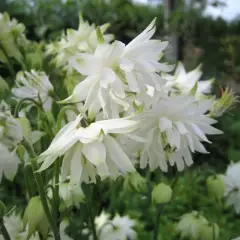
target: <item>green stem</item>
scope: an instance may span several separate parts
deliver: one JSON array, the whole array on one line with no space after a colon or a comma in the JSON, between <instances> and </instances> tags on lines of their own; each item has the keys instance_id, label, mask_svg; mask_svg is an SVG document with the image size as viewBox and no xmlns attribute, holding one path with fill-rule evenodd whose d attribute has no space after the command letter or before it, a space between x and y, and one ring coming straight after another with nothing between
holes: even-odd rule
<instances>
[{"instance_id":1,"label":"green stem","mask_svg":"<svg viewBox=\"0 0 240 240\"><path fill-rule=\"evenodd\" d=\"M9 57L8 56L6 51L5 50L4 46L0 43L0 47L2 50L2 51L6 58L8 62L8 65L7 66L10 73L14 81L16 74L16 73L12 64Z\"/></svg>"},{"instance_id":2,"label":"green stem","mask_svg":"<svg viewBox=\"0 0 240 240\"><path fill-rule=\"evenodd\" d=\"M42 111L43 111L42 106L35 100L31 98L23 98L25 99L21 99L17 104L15 108L14 115L14 117L17 117L17 115L21 108L24 102L29 101L33 103L35 105Z\"/></svg>"},{"instance_id":3,"label":"green stem","mask_svg":"<svg viewBox=\"0 0 240 240\"><path fill-rule=\"evenodd\" d=\"M215 232L215 228L213 223L212 225L213 233L213 240L216 240Z\"/></svg>"},{"instance_id":4,"label":"green stem","mask_svg":"<svg viewBox=\"0 0 240 240\"><path fill-rule=\"evenodd\" d=\"M0 220L1 221L0 226L1 233L4 239L5 240L11 240L11 239L7 230L3 222L3 219Z\"/></svg>"},{"instance_id":5,"label":"green stem","mask_svg":"<svg viewBox=\"0 0 240 240\"><path fill-rule=\"evenodd\" d=\"M55 183L53 195L54 201L54 215L56 222L58 222L59 208L60 201L59 196L59 183L60 167L60 159L58 158L55 163L54 169L55 177Z\"/></svg>"},{"instance_id":6,"label":"green stem","mask_svg":"<svg viewBox=\"0 0 240 240\"><path fill-rule=\"evenodd\" d=\"M28 192L30 198L34 196L35 196L36 192L34 187L31 181L32 178L31 177L33 176L33 172L31 167L30 165L26 165L25 167L24 165L24 176L25 184L27 188Z\"/></svg>"},{"instance_id":7,"label":"green stem","mask_svg":"<svg viewBox=\"0 0 240 240\"><path fill-rule=\"evenodd\" d=\"M164 207L164 205L157 205L156 208L156 214L155 227L154 231L153 240L157 240L158 239L159 227L160 218Z\"/></svg>"},{"instance_id":8,"label":"green stem","mask_svg":"<svg viewBox=\"0 0 240 240\"><path fill-rule=\"evenodd\" d=\"M24 139L22 142L22 143L28 152L31 158L31 162L35 177L36 182L43 208L55 238L55 240L60 240L60 236L58 228L56 223L53 218L49 208L45 192L44 187L43 181L40 173L38 171L37 173L38 167L36 160L35 161L36 156L35 152L31 145Z\"/></svg>"},{"instance_id":9,"label":"green stem","mask_svg":"<svg viewBox=\"0 0 240 240\"><path fill-rule=\"evenodd\" d=\"M98 238L95 224L94 219L94 215L92 209L93 206L92 205L91 196L89 196L89 198L87 200L87 206L89 218L90 226L93 236L93 240L98 240ZM88 194L91 195L93 194Z\"/></svg>"},{"instance_id":10,"label":"green stem","mask_svg":"<svg viewBox=\"0 0 240 240\"><path fill-rule=\"evenodd\" d=\"M73 105L70 105L63 107L60 111L58 115L57 122L57 132L61 129L61 125L63 118L64 120L64 115L66 111L70 110L76 113L76 115L79 115L79 112L76 107L72 106Z\"/></svg>"}]
</instances>

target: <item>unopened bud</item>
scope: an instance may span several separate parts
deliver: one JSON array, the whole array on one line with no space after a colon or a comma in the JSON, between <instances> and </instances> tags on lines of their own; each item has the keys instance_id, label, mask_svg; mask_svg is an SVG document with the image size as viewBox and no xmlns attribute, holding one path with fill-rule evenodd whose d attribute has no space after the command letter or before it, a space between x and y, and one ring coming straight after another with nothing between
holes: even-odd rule
<instances>
[{"instance_id":1,"label":"unopened bud","mask_svg":"<svg viewBox=\"0 0 240 240\"><path fill-rule=\"evenodd\" d=\"M171 187L163 183L160 183L153 188L152 193L152 201L156 204L164 204L168 203L171 199L172 195L172 191Z\"/></svg>"},{"instance_id":2,"label":"unopened bud","mask_svg":"<svg viewBox=\"0 0 240 240\"><path fill-rule=\"evenodd\" d=\"M25 211L23 219L25 227L28 225L28 235L27 239L29 239L35 231L39 231L43 236L47 236L49 227L48 221L44 212L44 210L39 196L37 196L32 198L31 198L27 207Z\"/></svg>"},{"instance_id":3,"label":"unopened bud","mask_svg":"<svg viewBox=\"0 0 240 240\"><path fill-rule=\"evenodd\" d=\"M215 176L211 176L207 178L207 187L209 195L214 198L220 201L224 194L224 185L223 176L221 175L217 175Z\"/></svg>"},{"instance_id":4,"label":"unopened bud","mask_svg":"<svg viewBox=\"0 0 240 240\"><path fill-rule=\"evenodd\" d=\"M216 223L212 224L210 223L206 223L208 224L203 224L201 227L201 231L200 238L198 239L203 240L214 240L218 239L219 235L219 228L217 224Z\"/></svg>"},{"instance_id":5,"label":"unopened bud","mask_svg":"<svg viewBox=\"0 0 240 240\"><path fill-rule=\"evenodd\" d=\"M214 102L211 109L210 114L211 117L218 117L222 116L225 112L229 111L235 104L237 102L238 98L233 92L231 89L227 88L220 94L222 94L220 98L214 101Z\"/></svg>"}]
</instances>

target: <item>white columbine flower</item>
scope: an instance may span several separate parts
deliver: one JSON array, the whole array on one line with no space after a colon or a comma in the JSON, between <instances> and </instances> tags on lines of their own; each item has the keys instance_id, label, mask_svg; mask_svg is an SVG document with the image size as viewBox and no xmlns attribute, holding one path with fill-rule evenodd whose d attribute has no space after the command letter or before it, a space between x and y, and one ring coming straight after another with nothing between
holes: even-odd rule
<instances>
[{"instance_id":1,"label":"white columbine flower","mask_svg":"<svg viewBox=\"0 0 240 240\"><path fill-rule=\"evenodd\" d=\"M140 158L140 167L144 169L148 163L151 171L152 171L159 167L163 171L168 171L168 163L172 166L176 165L177 169L180 171L184 170L185 165L190 166L193 162L191 155L191 152L195 152L208 153L201 142L206 142L210 143L205 134L218 134L223 133L210 125L216 123L216 120L212 119L207 115L207 111L211 108L212 100L208 100L196 101L194 97L188 96L176 96L172 97L158 99L155 103L153 102L150 109L145 111L136 118L141 121L140 122L141 129L135 132L132 138L140 142L139 144ZM132 140L128 145L130 148L135 143L131 144Z\"/></svg>"},{"instance_id":2,"label":"white columbine flower","mask_svg":"<svg viewBox=\"0 0 240 240\"><path fill-rule=\"evenodd\" d=\"M150 40L155 31L155 19L143 32L127 45L119 41L116 41L111 44L101 43L100 42L93 54L85 53L78 53L75 57L69 58L70 65L83 75L87 76L86 79L79 83L75 88L72 95L61 102L63 103L78 102L85 101L84 109L87 110L90 117L95 115L102 108L105 118L118 118L120 112L127 111L130 106L126 98L129 93L137 94L146 89L147 85L155 86L161 84L162 80L158 74L161 71L168 71L172 70L172 66L168 66L158 62L160 56L168 44L159 40ZM98 31L98 40L103 42L103 38L100 31Z\"/></svg>"},{"instance_id":3,"label":"white columbine flower","mask_svg":"<svg viewBox=\"0 0 240 240\"><path fill-rule=\"evenodd\" d=\"M122 216L117 215L111 220L109 219L109 215L103 212L102 212L100 216L95 218L95 222L98 233L99 239L102 240L125 240L129 239L132 240L137 239L137 235L134 229L133 228L136 224L136 222L128 217L129 216Z\"/></svg>"},{"instance_id":4,"label":"white columbine flower","mask_svg":"<svg viewBox=\"0 0 240 240\"><path fill-rule=\"evenodd\" d=\"M62 167L62 173L63 179L70 175L72 183L78 183L83 181L87 183L92 182L96 182L96 175L99 175L102 179L108 177L116 178L119 174L123 174L127 172L131 172L135 170L130 160L119 144L111 134L119 134L131 132L137 128L137 122L125 119L115 119L102 121L98 121L85 128L80 126L81 116L78 116L75 121L70 122L66 126L62 128L53 140L49 148L39 156L39 160L43 163L40 169L41 171L49 167L57 157L64 155Z\"/></svg>"},{"instance_id":5,"label":"white columbine flower","mask_svg":"<svg viewBox=\"0 0 240 240\"><path fill-rule=\"evenodd\" d=\"M225 185L225 191L226 201L227 205L231 205L234 207L237 214L240 214L240 163L236 163L228 166L225 176L223 177Z\"/></svg>"},{"instance_id":6,"label":"white columbine flower","mask_svg":"<svg viewBox=\"0 0 240 240\"><path fill-rule=\"evenodd\" d=\"M190 94L192 89L194 89L194 88L197 83L196 92L196 97L198 98L202 96L204 94L210 93L212 88L213 80L214 79L202 81L199 81L202 75L202 71L200 70L200 66L189 72L186 72L185 68L181 62L179 62L175 71L174 75L163 74L163 78L167 79L166 87L169 87L170 92L171 92L178 95L181 94Z\"/></svg>"},{"instance_id":7,"label":"white columbine flower","mask_svg":"<svg viewBox=\"0 0 240 240\"><path fill-rule=\"evenodd\" d=\"M80 203L85 201L85 197L80 185L79 184L65 183L60 183L59 186L59 192L60 198L62 198L67 208L74 205L74 206L78 207Z\"/></svg>"},{"instance_id":8,"label":"white columbine flower","mask_svg":"<svg viewBox=\"0 0 240 240\"><path fill-rule=\"evenodd\" d=\"M195 240L200 239L201 239L201 235L202 227L206 224L208 224L208 221L201 215L198 212L194 211L193 212L184 214L181 218L181 219L177 226L177 232L179 232L181 236L181 238L187 238Z\"/></svg>"},{"instance_id":9,"label":"white columbine flower","mask_svg":"<svg viewBox=\"0 0 240 240\"><path fill-rule=\"evenodd\" d=\"M85 52L90 53L94 52L98 44L96 32L96 28L94 24L90 25L88 22L83 20L81 16L80 17L79 26L77 30L71 29L67 29L66 34L64 33L59 41L55 43L47 44L47 54L55 55L54 61L58 67L66 67L68 64L68 58L74 56L78 52ZM104 34L103 37L105 42L109 42L113 39L113 35L109 34ZM103 34L108 28L109 24L105 24L100 27Z\"/></svg>"},{"instance_id":10,"label":"white columbine flower","mask_svg":"<svg viewBox=\"0 0 240 240\"><path fill-rule=\"evenodd\" d=\"M11 115L10 108L3 100L0 104L0 159L0 181L1 181L3 174L8 180L12 181L14 178L16 174L18 167L19 161L18 157L16 153L16 148L22 139L22 130L20 125L18 121Z\"/></svg>"},{"instance_id":11,"label":"white columbine flower","mask_svg":"<svg viewBox=\"0 0 240 240\"><path fill-rule=\"evenodd\" d=\"M51 94L53 91L53 87L47 75L43 72L35 71L36 70L31 70L31 72L19 72L16 77L16 88L13 88L12 91L17 100L20 100L26 98L31 98L43 105L43 109L46 111L50 111L52 106L53 98L52 100Z\"/></svg>"}]
</instances>

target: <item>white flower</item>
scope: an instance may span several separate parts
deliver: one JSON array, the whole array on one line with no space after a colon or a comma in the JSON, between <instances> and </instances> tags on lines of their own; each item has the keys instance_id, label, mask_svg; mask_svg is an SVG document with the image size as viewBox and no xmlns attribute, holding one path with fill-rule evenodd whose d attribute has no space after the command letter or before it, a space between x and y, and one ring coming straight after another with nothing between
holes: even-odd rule
<instances>
[{"instance_id":1,"label":"white flower","mask_svg":"<svg viewBox=\"0 0 240 240\"><path fill-rule=\"evenodd\" d=\"M55 43L47 44L47 54L55 55L54 61L59 68L60 66L65 67L68 65L68 58L74 56L78 52L85 52L89 53L94 52L98 44L96 32L96 28L94 24L90 25L88 22L83 20L81 16L80 17L79 26L77 30L71 29L67 29L66 34L64 33L59 41ZM102 36L104 37L105 42L109 42L114 39L112 34L106 34ZM105 24L100 27L103 34L108 28L109 24Z\"/></svg>"},{"instance_id":2,"label":"white flower","mask_svg":"<svg viewBox=\"0 0 240 240\"><path fill-rule=\"evenodd\" d=\"M232 205L234 207L237 214L240 214L240 163L236 163L228 166L225 176L223 178L225 184L225 188L226 204L230 206Z\"/></svg>"},{"instance_id":3,"label":"white flower","mask_svg":"<svg viewBox=\"0 0 240 240\"><path fill-rule=\"evenodd\" d=\"M51 94L53 91L53 87L47 75L43 72L35 71L36 70L31 70L31 72L19 72L16 77L16 88L12 88L12 92L16 98L16 99L20 100L26 98L31 98L43 105L43 109L46 111L50 111L52 106L53 98L52 100Z\"/></svg>"},{"instance_id":4,"label":"white flower","mask_svg":"<svg viewBox=\"0 0 240 240\"><path fill-rule=\"evenodd\" d=\"M182 239L183 238L187 238L185 237L196 240L199 239L200 239L201 235L202 226L209 223L208 222L208 221L196 211L193 211L193 212L185 214L182 216L180 222L178 223L176 231L177 230L180 234Z\"/></svg>"},{"instance_id":5,"label":"white flower","mask_svg":"<svg viewBox=\"0 0 240 240\"><path fill-rule=\"evenodd\" d=\"M5 13L0 13L0 25L1 33L0 40L1 44L4 49L4 53L2 49L0 49L0 61L4 63L8 63L8 58L6 57L11 57L15 58L18 62L22 62L22 55L19 49L19 45L20 46L24 47L26 45L27 41L24 34L25 27L23 24L19 23L14 19L10 20L9 14ZM7 56L4 56L6 52Z\"/></svg>"},{"instance_id":6,"label":"white flower","mask_svg":"<svg viewBox=\"0 0 240 240\"><path fill-rule=\"evenodd\" d=\"M200 98L203 94L210 93L212 88L213 80L211 80L199 81L202 75L202 71L200 70L200 66L193 70L189 72L186 72L185 68L181 62L179 62L174 74L174 75L163 74L163 78L164 78L169 81L166 83L166 87L170 87L170 92L172 92L178 95L181 94L190 94L191 90L194 89L194 88L197 83L196 92L196 97Z\"/></svg>"},{"instance_id":7,"label":"white flower","mask_svg":"<svg viewBox=\"0 0 240 240\"><path fill-rule=\"evenodd\" d=\"M16 153L16 149L10 152L7 147L0 143L0 154L1 152L0 159L0 182L1 182L3 175L8 179L8 180L13 181L18 169L19 159Z\"/></svg>"},{"instance_id":8,"label":"white flower","mask_svg":"<svg viewBox=\"0 0 240 240\"><path fill-rule=\"evenodd\" d=\"M93 54L85 53L81 53L77 54L73 57L69 58L70 65L83 75L87 76L86 79L79 83L75 88L72 95L61 102L63 103L78 102L85 101L84 109L89 111L90 116L94 115L101 109L103 110L104 118L118 118L120 112L127 111L130 106L126 99L129 92L137 94L146 89L147 85L155 86L161 84L162 80L158 73L161 71L168 71L172 70L172 66L168 66L158 62L160 56L168 44L159 40L150 40L155 31L155 21L153 21L142 33L126 46L121 41L116 41L111 44L99 44Z\"/></svg>"},{"instance_id":9,"label":"white flower","mask_svg":"<svg viewBox=\"0 0 240 240\"><path fill-rule=\"evenodd\" d=\"M62 198L64 203L66 204L66 207L74 206L78 207L79 205L79 203L84 202L85 197L80 185L79 184L65 183L60 183L59 186L59 192L60 198Z\"/></svg>"},{"instance_id":10,"label":"white flower","mask_svg":"<svg viewBox=\"0 0 240 240\"><path fill-rule=\"evenodd\" d=\"M10 214L12 215L5 216L3 219L4 220L4 224L9 234L11 239L16 240L23 240L27 239L28 234L28 230L26 229L24 229L24 224L22 218L14 212ZM36 233L30 237L29 240L40 240L38 233ZM0 234L0 240L4 240L4 239Z\"/></svg>"},{"instance_id":11,"label":"white flower","mask_svg":"<svg viewBox=\"0 0 240 240\"><path fill-rule=\"evenodd\" d=\"M132 240L137 239L137 235L134 229L133 228L136 224L134 220L131 219L127 216L122 216L117 215L111 220L109 219L109 215L108 215L103 212L100 216L95 219L95 222L100 240L125 240L129 239Z\"/></svg>"},{"instance_id":12,"label":"white flower","mask_svg":"<svg viewBox=\"0 0 240 240\"><path fill-rule=\"evenodd\" d=\"M0 159L0 182L1 182L3 175L8 179L8 180L13 181L14 178L18 169L19 159L16 153L16 148L18 143L19 144L22 139L22 130L20 125L18 121L11 115L10 108L3 100L0 104Z\"/></svg>"},{"instance_id":13,"label":"white flower","mask_svg":"<svg viewBox=\"0 0 240 240\"><path fill-rule=\"evenodd\" d=\"M206 114L212 104L212 100L203 100L199 102L194 99L196 98L189 96L174 96L167 98L161 98L154 102L152 104L150 109L145 111L136 118L141 121L140 122L141 129L132 134L137 136L129 136L131 141L127 145L134 148L131 143L132 142L131 138L139 141L140 161L140 167L144 169L148 163L151 171L152 171L159 167L163 171L168 171L168 163L172 166L176 165L177 169L180 171L184 170L185 165L190 166L193 162L191 155L191 152L195 152L208 153L202 143L202 141L210 143L205 134L218 134L223 133L210 125L217 122L213 119L212 119Z\"/></svg>"},{"instance_id":14,"label":"white flower","mask_svg":"<svg viewBox=\"0 0 240 240\"><path fill-rule=\"evenodd\" d=\"M115 119L95 122L88 127L84 128L80 126L81 117L79 115L76 120L69 123L63 128L60 131L53 140L49 148L39 156L39 161L42 161L43 163L40 169L42 171L50 166L58 156L64 155L62 167L62 173L63 179L70 175L72 183L78 183L83 181L87 183L92 182L96 182L96 175L99 175L103 179L110 176L110 177L115 178L120 174L124 174L135 170L130 160L119 144L111 134L122 134L133 131L137 128L137 122L125 119Z\"/></svg>"},{"instance_id":15,"label":"white flower","mask_svg":"<svg viewBox=\"0 0 240 240\"><path fill-rule=\"evenodd\" d=\"M11 115L10 106L8 106L3 100L0 104L0 143L4 144L5 146L9 148L13 148L21 141L23 137L22 134L22 130L19 122Z\"/></svg>"}]
</instances>

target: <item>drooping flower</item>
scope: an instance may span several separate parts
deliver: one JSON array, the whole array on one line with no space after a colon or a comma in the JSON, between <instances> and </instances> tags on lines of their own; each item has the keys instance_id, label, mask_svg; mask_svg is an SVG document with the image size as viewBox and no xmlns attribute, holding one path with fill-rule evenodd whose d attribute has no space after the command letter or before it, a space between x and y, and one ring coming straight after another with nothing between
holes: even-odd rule
<instances>
[{"instance_id":1,"label":"drooping flower","mask_svg":"<svg viewBox=\"0 0 240 240\"><path fill-rule=\"evenodd\" d=\"M9 180L12 181L14 178L18 169L19 159L16 153L16 148L22 139L23 138L22 131L21 127L19 123L11 114L10 108L3 100L0 104L0 153L1 151L0 160L0 182L1 182L3 175Z\"/></svg>"},{"instance_id":2,"label":"drooping flower","mask_svg":"<svg viewBox=\"0 0 240 240\"><path fill-rule=\"evenodd\" d=\"M146 110L136 117L140 121L141 129L131 135L138 135L132 139L139 141L140 161L140 167L145 168L148 163L151 171L152 171L159 167L163 171L168 171L168 163L172 166L176 165L177 169L180 171L184 170L185 165L190 166L193 162L191 154L195 152L208 153L201 142L206 142L210 143L205 134L218 134L223 133L210 125L216 123L216 121L210 118L207 114L212 105L212 100L208 100L196 101L194 97L190 96L175 96L171 97L157 99L157 101L153 102L150 109ZM131 143L127 144L131 148Z\"/></svg>"},{"instance_id":3,"label":"drooping flower","mask_svg":"<svg viewBox=\"0 0 240 240\"><path fill-rule=\"evenodd\" d=\"M20 51L19 46L25 47L24 46L26 45L27 41L24 34L25 28L24 24L19 23L14 19L10 20L10 16L6 13L0 13L0 25L1 33L0 40L1 44L0 51L0 61L4 63L8 63L8 58L12 57L16 59L18 62L22 62L23 57Z\"/></svg>"},{"instance_id":4,"label":"drooping flower","mask_svg":"<svg viewBox=\"0 0 240 240\"><path fill-rule=\"evenodd\" d=\"M201 234L202 226L209 223L208 222L207 219L199 213L195 211L192 211L194 212L184 214L181 218L180 222L178 224L176 229L180 234L181 238L186 238L186 237L194 240L201 239Z\"/></svg>"},{"instance_id":5,"label":"drooping flower","mask_svg":"<svg viewBox=\"0 0 240 240\"><path fill-rule=\"evenodd\" d=\"M161 84L162 80L158 73L161 71L171 71L173 67L158 62L160 56L168 44L159 40L150 40L155 31L155 21L153 21L143 32L127 45L119 41L116 41L111 44L102 43L98 45L94 53L81 53L77 54L73 57L69 58L69 62L71 66L83 75L87 76L85 80L81 81L75 88L72 95L61 102L64 103L73 103L85 101L84 109L89 111L90 115L94 115L102 108L105 118L118 118L120 112L127 111L130 106L126 98L129 93L137 94L146 89L147 85L155 86ZM97 32L99 39L103 39L100 31Z\"/></svg>"},{"instance_id":6,"label":"drooping flower","mask_svg":"<svg viewBox=\"0 0 240 240\"><path fill-rule=\"evenodd\" d=\"M95 222L98 233L99 239L102 240L126 240L128 239L133 240L137 238L137 234L133 228L136 224L136 222L128 217L129 216L121 216L117 215L111 220L110 221L109 215L103 212L102 212L100 216L95 218Z\"/></svg>"},{"instance_id":7,"label":"drooping flower","mask_svg":"<svg viewBox=\"0 0 240 240\"><path fill-rule=\"evenodd\" d=\"M223 177L223 178L225 185L225 192L224 194L226 198L226 204L230 206L233 206L237 214L240 214L240 163L236 163L228 166L226 173Z\"/></svg>"},{"instance_id":8,"label":"drooping flower","mask_svg":"<svg viewBox=\"0 0 240 240\"><path fill-rule=\"evenodd\" d=\"M182 95L190 94L194 88L195 86L195 91L194 95L198 98L202 96L204 95L202 94L209 94L211 91L214 80L212 78L211 80L199 81L202 75L201 66L199 66L193 70L189 72L186 71L183 64L179 62L175 71L174 75L164 74L163 73L163 78L167 79L166 87L169 88L170 93L177 95L184 94Z\"/></svg>"},{"instance_id":9,"label":"drooping flower","mask_svg":"<svg viewBox=\"0 0 240 240\"><path fill-rule=\"evenodd\" d=\"M6 147L11 149L15 147L22 139L23 138L21 126L20 124L11 114L10 106L3 101L0 104L0 143L1 143L6 146Z\"/></svg>"},{"instance_id":10,"label":"drooping flower","mask_svg":"<svg viewBox=\"0 0 240 240\"><path fill-rule=\"evenodd\" d=\"M31 98L43 105L43 110L47 111L51 110L53 100L51 96L51 95L53 91L53 87L47 75L43 72L35 71L36 70L31 70L31 72L26 72L28 71L22 72L22 71L17 74L16 79L16 88L13 88L12 91L13 95L15 96L17 100L20 100L26 98Z\"/></svg>"},{"instance_id":11,"label":"drooping flower","mask_svg":"<svg viewBox=\"0 0 240 240\"><path fill-rule=\"evenodd\" d=\"M43 170L47 168L54 162L57 157L64 155L62 167L62 173L63 179L70 175L72 183L78 183L83 181L87 183L92 182L96 182L96 175L99 175L103 179L107 177L116 178L119 174L123 174L127 172L131 172L135 170L130 160L117 141L111 134L121 134L131 132L137 128L137 122L125 119L115 119L102 121L98 121L85 128L80 126L81 116L78 116L75 121L70 122L63 128L60 131L53 140L48 149L39 156L39 161L43 163L40 170Z\"/></svg>"},{"instance_id":12,"label":"drooping flower","mask_svg":"<svg viewBox=\"0 0 240 240\"><path fill-rule=\"evenodd\" d=\"M74 57L77 52L90 53L94 52L98 44L96 32L96 28L94 24L91 25L80 16L79 17L79 26L77 30L71 29L67 29L66 33L67 34L63 33L61 38L58 42L54 42L47 45L47 55L54 55L54 61L58 67L68 68L68 57ZM113 35L109 34L105 34L103 36L105 42L109 42L113 39ZM104 34L110 25L109 24L105 24L99 27Z\"/></svg>"}]
</instances>

